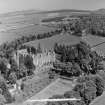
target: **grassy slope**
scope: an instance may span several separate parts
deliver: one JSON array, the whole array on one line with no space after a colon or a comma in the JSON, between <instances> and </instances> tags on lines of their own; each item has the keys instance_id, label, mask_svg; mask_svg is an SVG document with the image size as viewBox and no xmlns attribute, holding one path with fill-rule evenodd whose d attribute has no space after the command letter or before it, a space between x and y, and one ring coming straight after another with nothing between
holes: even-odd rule
<instances>
[{"instance_id":1,"label":"grassy slope","mask_svg":"<svg viewBox=\"0 0 105 105\"><path fill-rule=\"evenodd\" d=\"M84 40L88 43L89 43L90 46L99 45L93 48L95 49L97 53L102 54L104 54L105 56L105 43L102 42L105 42L105 38L103 37L96 36L90 35L86 36L86 38ZM100 43L101 43L101 44L100 45Z\"/></svg>"},{"instance_id":2,"label":"grassy slope","mask_svg":"<svg viewBox=\"0 0 105 105\"><path fill-rule=\"evenodd\" d=\"M43 39L29 42L27 43L25 43L25 45L37 47L40 42L41 47L47 49L53 48L55 43L57 42L57 43L69 45L73 45L79 42L80 42L81 38L79 37L74 36L72 35L67 34L63 35L57 35L50 38Z\"/></svg>"},{"instance_id":3,"label":"grassy slope","mask_svg":"<svg viewBox=\"0 0 105 105\"><path fill-rule=\"evenodd\" d=\"M9 32L0 33L0 44L4 42L9 41L9 42L13 40L22 36L27 36L32 34L33 35L36 33L41 33L48 32L52 30L54 30L54 28L43 26L36 25L38 26L32 25L34 26L23 27L25 28L20 28L16 30L8 31Z\"/></svg>"}]
</instances>

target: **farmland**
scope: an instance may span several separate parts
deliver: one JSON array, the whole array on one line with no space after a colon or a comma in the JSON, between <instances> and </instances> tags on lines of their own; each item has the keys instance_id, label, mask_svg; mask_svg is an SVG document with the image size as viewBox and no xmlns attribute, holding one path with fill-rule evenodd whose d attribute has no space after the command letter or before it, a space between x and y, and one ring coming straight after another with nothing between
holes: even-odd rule
<instances>
[{"instance_id":1,"label":"farmland","mask_svg":"<svg viewBox=\"0 0 105 105\"><path fill-rule=\"evenodd\" d=\"M15 30L10 30L6 32L0 32L0 44L7 41L9 42L14 40L14 39L18 38L22 36L25 36L32 35L40 33L48 32L55 29L53 28L44 26L36 25L27 25L29 26L19 28Z\"/></svg>"},{"instance_id":2,"label":"farmland","mask_svg":"<svg viewBox=\"0 0 105 105\"><path fill-rule=\"evenodd\" d=\"M0 44L1 44L7 41L11 41L22 36L24 36L37 33L49 32L50 30L54 30L54 28L42 26L39 25L42 19L47 18L59 17L66 16L74 14L89 14L90 11L77 11L77 12L73 10L72 11L70 10L66 10L62 11L64 10L59 11L61 10L55 11L42 12L40 11L30 10L28 11L24 11L11 13L0 15Z\"/></svg>"},{"instance_id":3,"label":"farmland","mask_svg":"<svg viewBox=\"0 0 105 105\"><path fill-rule=\"evenodd\" d=\"M22 36L26 36L32 34L42 33L52 31L50 30L55 30L55 29L50 27L50 28L48 27L39 25L42 18L48 16L45 14L40 14L32 13L28 13L24 14L24 12L21 14L19 14L11 16L12 15L8 16L1 16L0 19L1 24L0 25L0 44L1 44L7 41L9 42L14 40L14 39L18 38Z\"/></svg>"}]
</instances>

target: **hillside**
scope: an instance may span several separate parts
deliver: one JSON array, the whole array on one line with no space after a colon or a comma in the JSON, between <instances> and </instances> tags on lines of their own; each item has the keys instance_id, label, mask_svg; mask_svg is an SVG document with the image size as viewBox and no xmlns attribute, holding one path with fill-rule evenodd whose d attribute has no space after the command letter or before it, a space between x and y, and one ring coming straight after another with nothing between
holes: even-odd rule
<instances>
[{"instance_id":1,"label":"hillside","mask_svg":"<svg viewBox=\"0 0 105 105\"><path fill-rule=\"evenodd\" d=\"M101 9L99 9L92 12L92 13L97 14L103 14L101 15L105 14L105 9L103 8Z\"/></svg>"},{"instance_id":2,"label":"hillside","mask_svg":"<svg viewBox=\"0 0 105 105\"><path fill-rule=\"evenodd\" d=\"M88 10L82 10L70 9L64 9L60 10L57 10L45 11L39 13L53 13L60 12L58 13L65 12L88 12L88 13L92 11Z\"/></svg>"},{"instance_id":3,"label":"hillside","mask_svg":"<svg viewBox=\"0 0 105 105\"><path fill-rule=\"evenodd\" d=\"M40 12L40 10L25 10L21 11L18 11L5 13L4 14L0 14L0 17L7 17L19 15L26 15L34 13Z\"/></svg>"}]
</instances>

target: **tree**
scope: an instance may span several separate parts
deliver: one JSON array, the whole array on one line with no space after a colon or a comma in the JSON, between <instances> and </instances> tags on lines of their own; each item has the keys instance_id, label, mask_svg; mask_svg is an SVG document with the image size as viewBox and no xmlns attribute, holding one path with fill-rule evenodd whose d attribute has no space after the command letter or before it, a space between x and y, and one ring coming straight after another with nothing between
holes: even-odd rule
<instances>
[{"instance_id":1,"label":"tree","mask_svg":"<svg viewBox=\"0 0 105 105\"><path fill-rule=\"evenodd\" d=\"M37 52L40 53L42 53L42 51L40 43L39 43L37 48Z\"/></svg>"},{"instance_id":2,"label":"tree","mask_svg":"<svg viewBox=\"0 0 105 105\"><path fill-rule=\"evenodd\" d=\"M8 103L10 103L14 100L13 99L11 95L8 90L6 83L6 82L2 76L0 76L0 88L2 89L2 93Z\"/></svg>"},{"instance_id":3,"label":"tree","mask_svg":"<svg viewBox=\"0 0 105 105\"><path fill-rule=\"evenodd\" d=\"M64 97L67 98L78 98L76 99L81 98L79 93L76 91L75 91L71 90L73 91L68 91L64 93Z\"/></svg>"},{"instance_id":4,"label":"tree","mask_svg":"<svg viewBox=\"0 0 105 105\"><path fill-rule=\"evenodd\" d=\"M24 64L28 70L29 75L30 74L33 74L34 68L35 70L35 65L33 63L33 58L30 56L28 55L25 57Z\"/></svg>"},{"instance_id":5,"label":"tree","mask_svg":"<svg viewBox=\"0 0 105 105\"><path fill-rule=\"evenodd\" d=\"M51 99L63 99L65 97L62 95L53 95L53 96L49 98Z\"/></svg>"},{"instance_id":6,"label":"tree","mask_svg":"<svg viewBox=\"0 0 105 105\"><path fill-rule=\"evenodd\" d=\"M55 43L54 46L54 50L56 54L58 50L58 43Z\"/></svg>"},{"instance_id":7,"label":"tree","mask_svg":"<svg viewBox=\"0 0 105 105\"><path fill-rule=\"evenodd\" d=\"M34 55L35 54L37 53L36 48L32 47L31 46L31 51Z\"/></svg>"},{"instance_id":8,"label":"tree","mask_svg":"<svg viewBox=\"0 0 105 105\"><path fill-rule=\"evenodd\" d=\"M6 74L7 66L7 59L3 58L0 58L0 67L1 73Z\"/></svg>"},{"instance_id":9,"label":"tree","mask_svg":"<svg viewBox=\"0 0 105 105\"><path fill-rule=\"evenodd\" d=\"M3 95L1 93L0 96L0 105L5 105L6 100L5 99Z\"/></svg>"},{"instance_id":10,"label":"tree","mask_svg":"<svg viewBox=\"0 0 105 105\"><path fill-rule=\"evenodd\" d=\"M103 93L105 86L103 79L98 75L97 75L93 78L96 85L96 89L97 89L96 95L99 96Z\"/></svg>"},{"instance_id":11,"label":"tree","mask_svg":"<svg viewBox=\"0 0 105 105\"><path fill-rule=\"evenodd\" d=\"M95 84L93 81L87 81L86 84L86 86L82 94L83 100L84 100L86 104L90 104L92 100L94 100L96 97L96 90L97 92Z\"/></svg>"},{"instance_id":12,"label":"tree","mask_svg":"<svg viewBox=\"0 0 105 105\"><path fill-rule=\"evenodd\" d=\"M54 71L50 70L48 71L49 77L49 79L54 79L54 78L56 74Z\"/></svg>"},{"instance_id":13,"label":"tree","mask_svg":"<svg viewBox=\"0 0 105 105\"><path fill-rule=\"evenodd\" d=\"M82 100L78 101L76 101L75 100L74 105L86 105L84 101Z\"/></svg>"},{"instance_id":14,"label":"tree","mask_svg":"<svg viewBox=\"0 0 105 105\"><path fill-rule=\"evenodd\" d=\"M89 60L87 59L81 59L80 61L81 69L85 74L89 74L90 73L90 69Z\"/></svg>"},{"instance_id":15,"label":"tree","mask_svg":"<svg viewBox=\"0 0 105 105\"><path fill-rule=\"evenodd\" d=\"M11 58L10 60L11 68L12 73L13 72L17 72L18 68L18 66L15 60Z\"/></svg>"},{"instance_id":16,"label":"tree","mask_svg":"<svg viewBox=\"0 0 105 105\"><path fill-rule=\"evenodd\" d=\"M5 55L4 51L2 49L0 52L0 57L4 57Z\"/></svg>"},{"instance_id":17,"label":"tree","mask_svg":"<svg viewBox=\"0 0 105 105\"><path fill-rule=\"evenodd\" d=\"M86 77L84 82L83 80L83 82L76 85L73 90L79 93L81 97L87 105L94 99L96 98L96 95L97 89L95 84L94 81L90 80L87 79L86 81Z\"/></svg>"},{"instance_id":18,"label":"tree","mask_svg":"<svg viewBox=\"0 0 105 105\"><path fill-rule=\"evenodd\" d=\"M45 105L62 105L58 102L49 102Z\"/></svg>"},{"instance_id":19,"label":"tree","mask_svg":"<svg viewBox=\"0 0 105 105\"><path fill-rule=\"evenodd\" d=\"M82 71L80 67L77 63L73 63L72 70L74 76L80 76L78 75L82 74Z\"/></svg>"},{"instance_id":20,"label":"tree","mask_svg":"<svg viewBox=\"0 0 105 105\"><path fill-rule=\"evenodd\" d=\"M31 50L30 52L30 47L28 45L27 50L27 51L30 55Z\"/></svg>"},{"instance_id":21,"label":"tree","mask_svg":"<svg viewBox=\"0 0 105 105\"><path fill-rule=\"evenodd\" d=\"M9 76L9 81L11 84L15 84L17 79L16 73L15 72L11 72Z\"/></svg>"},{"instance_id":22,"label":"tree","mask_svg":"<svg viewBox=\"0 0 105 105\"><path fill-rule=\"evenodd\" d=\"M31 56L27 55L25 58L24 62L25 66L29 69L32 69L34 65L33 62L33 58Z\"/></svg>"},{"instance_id":23,"label":"tree","mask_svg":"<svg viewBox=\"0 0 105 105\"><path fill-rule=\"evenodd\" d=\"M19 78L28 76L28 71L25 65L23 64L21 64L17 73L17 74Z\"/></svg>"},{"instance_id":24,"label":"tree","mask_svg":"<svg viewBox=\"0 0 105 105\"><path fill-rule=\"evenodd\" d=\"M74 91L78 92L81 97L81 93L84 88L84 85L82 83L78 83L73 89L73 91Z\"/></svg>"}]
</instances>

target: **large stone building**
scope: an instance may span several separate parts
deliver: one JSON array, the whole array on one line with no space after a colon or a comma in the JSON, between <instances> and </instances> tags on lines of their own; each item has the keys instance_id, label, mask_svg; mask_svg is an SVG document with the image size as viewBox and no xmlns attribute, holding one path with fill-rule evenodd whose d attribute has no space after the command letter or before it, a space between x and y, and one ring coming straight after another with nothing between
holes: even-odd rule
<instances>
[{"instance_id":1,"label":"large stone building","mask_svg":"<svg viewBox=\"0 0 105 105\"><path fill-rule=\"evenodd\" d=\"M47 52L43 53L31 56L33 57L33 62L35 66L39 66L39 67L49 63L53 63L55 60L55 53L53 52Z\"/></svg>"},{"instance_id":2,"label":"large stone building","mask_svg":"<svg viewBox=\"0 0 105 105\"><path fill-rule=\"evenodd\" d=\"M19 68L19 63L20 63L22 59L21 55L25 56L28 55L27 49L21 49L23 50L18 50L15 52L14 53L13 59L15 60ZM21 58L20 59L20 57L21 57Z\"/></svg>"},{"instance_id":3,"label":"large stone building","mask_svg":"<svg viewBox=\"0 0 105 105\"><path fill-rule=\"evenodd\" d=\"M35 54L30 54L32 53L29 54L26 49L21 49L23 50L19 50L15 53L14 54L14 58L19 68L19 65L24 61L24 57L28 55L32 57L33 59L33 64L37 67L41 67L41 66L53 63L55 60L55 53L52 51L46 51L41 53Z\"/></svg>"}]
</instances>

